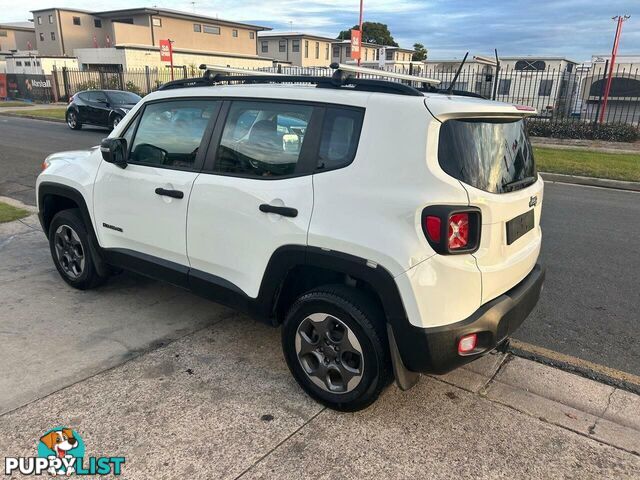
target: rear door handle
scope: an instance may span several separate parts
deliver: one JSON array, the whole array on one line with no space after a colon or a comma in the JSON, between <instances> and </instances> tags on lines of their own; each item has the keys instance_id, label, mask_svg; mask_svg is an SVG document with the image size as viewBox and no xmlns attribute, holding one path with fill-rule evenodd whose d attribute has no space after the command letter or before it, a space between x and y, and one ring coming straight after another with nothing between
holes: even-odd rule
<instances>
[{"instance_id":1,"label":"rear door handle","mask_svg":"<svg viewBox=\"0 0 640 480\"><path fill-rule=\"evenodd\" d=\"M296 217L298 214L298 210L294 208L281 206L276 206L268 204L262 204L259 206L259 210L265 213L273 213L281 215L287 217Z\"/></svg>"},{"instance_id":2,"label":"rear door handle","mask_svg":"<svg viewBox=\"0 0 640 480\"><path fill-rule=\"evenodd\" d=\"M166 196L178 199L182 199L184 197L184 193L182 191L166 189L160 187L155 189L155 193L162 196Z\"/></svg>"}]
</instances>

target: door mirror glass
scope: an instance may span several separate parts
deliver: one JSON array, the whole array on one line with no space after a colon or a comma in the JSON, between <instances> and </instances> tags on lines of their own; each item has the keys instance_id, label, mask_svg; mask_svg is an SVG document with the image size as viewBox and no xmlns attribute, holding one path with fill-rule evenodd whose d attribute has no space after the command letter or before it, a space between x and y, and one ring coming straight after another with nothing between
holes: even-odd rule
<instances>
[{"instance_id":1,"label":"door mirror glass","mask_svg":"<svg viewBox=\"0 0 640 480\"><path fill-rule=\"evenodd\" d=\"M137 144L132 153L132 157L138 159L144 159L144 163L154 165L167 165L168 161L168 151L154 145L148 144Z\"/></svg>"},{"instance_id":2,"label":"door mirror glass","mask_svg":"<svg viewBox=\"0 0 640 480\"><path fill-rule=\"evenodd\" d=\"M103 159L107 162L118 166L122 168L126 168L127 164L126 151L127 153L127 141L123 138L106 138L102 140L100 148Z\"/></svg>"}]
</instances>

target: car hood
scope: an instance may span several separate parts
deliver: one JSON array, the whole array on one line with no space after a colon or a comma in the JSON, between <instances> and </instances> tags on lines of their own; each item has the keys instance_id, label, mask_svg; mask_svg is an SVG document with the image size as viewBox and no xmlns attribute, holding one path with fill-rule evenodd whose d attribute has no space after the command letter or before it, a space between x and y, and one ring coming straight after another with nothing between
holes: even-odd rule
<instances>
[{"instance_id":1,"label":"car hood","mask_svg":"<svg viewBox=\"0 0 640 480\"><path fill-rule=\"evenodd\" d=\"M47 162L62 161L72 162L81 160L86 158L90 156L99 146L95 146L87 150L80 150L66 151L54 153L48 156L46 159Z\"/></svg>"},{"instance_id":2,"label":"car hood","mask_svg":"<svg viewBox=\"0 0 640 480\"><path fill-rule=\"evenodd\" d=\"M114 104L114 108L118 108L130 110L137 104L135 103L127 103L125 104Z\"/></svg>"}]
</instances>

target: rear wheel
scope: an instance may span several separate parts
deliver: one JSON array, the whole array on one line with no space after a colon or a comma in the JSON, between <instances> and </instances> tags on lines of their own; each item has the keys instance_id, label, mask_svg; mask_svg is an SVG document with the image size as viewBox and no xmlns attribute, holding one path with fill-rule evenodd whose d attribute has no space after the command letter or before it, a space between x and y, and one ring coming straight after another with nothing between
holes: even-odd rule
<instances>
[{"instance_id":1,"label":"rear wheel","mask_svg":"<svg viewBox=\"0 0 640 480\"><path fill-rule=\"evenodd\" d=\"M343 411L355 411L365 408L375 401L383 389L391 381L391 371L383 315L373 300L359 290L341 285L330 285L313 290L301 296L290 309L282 330L283 351L290 370L301 387L313 398L331 408Z\"/></svg>"},{"instance_id":2,"label":"rear wheel","mask_svg":"<svg viewBox=\"0 0 640 480\"><path fill-rule=\"evenodd\" d=\"M76 112L72 110L66 112L66 120L67 124L70 128L74 130L78 130L82 128L82 125L79 120Z\"/></svg>"},{"instance_id":3,"label":"rear wheel","mask_svg":"<svg viewBox=\"0 0 640 480\"><path fill-rule=\"evenodd\" d=\"M72 287L83 290L93 288L103 283L107 279L97 273L89 248L89 238L78 209L69 209L57 213L52 220L49 230L49 239L51 254L55 265L61 277Z\"/></svg>"}]
</instances>

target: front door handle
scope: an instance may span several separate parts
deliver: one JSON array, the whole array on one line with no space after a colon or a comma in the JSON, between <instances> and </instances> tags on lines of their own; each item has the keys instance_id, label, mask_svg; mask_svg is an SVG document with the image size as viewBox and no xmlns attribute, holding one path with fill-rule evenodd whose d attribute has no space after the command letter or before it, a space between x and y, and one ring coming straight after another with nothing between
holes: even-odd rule
<instances>
[{"instance_id":1,"label":"front door handle","mask_svg":"<svg viewBox=\"0 0 640 480\"><path fill-rule=\"evenodd\" d=\"M181 191L177 190L173 190L161 188L160 187L155 189L155 193L162 196L166 196L178 199L182 199L184 197L184 193Z\"/></svg>"},{"instance_id":2,"label":"front door handle","mask_svg":"<svg viewBox=\"0 0 640 480\"><path fill-rule=\"evenodd\" d=\"M298 210L294 208L281 206L276 206L269 204L262 204L259 206L259 210L265 213L273 213L281 215L287 217L296 217L298 214Z\"/></svg>"}]
</instances>

